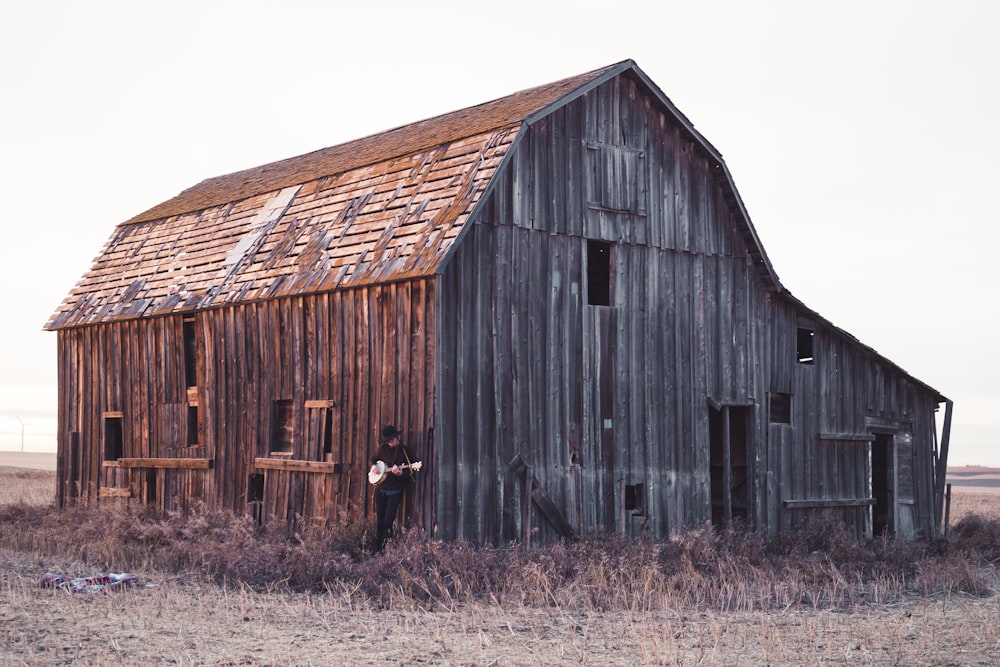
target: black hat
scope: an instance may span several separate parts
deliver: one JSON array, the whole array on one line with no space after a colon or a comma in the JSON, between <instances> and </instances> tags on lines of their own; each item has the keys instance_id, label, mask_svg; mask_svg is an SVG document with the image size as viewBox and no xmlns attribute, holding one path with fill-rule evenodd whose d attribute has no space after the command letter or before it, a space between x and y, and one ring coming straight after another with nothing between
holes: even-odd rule
<instances>
[{"instance_id":1,"label":"black hat","mask_svg":"<svg viewBox=\"0 0 1000 667\"><path fill-rule=\"evenodd\" d=\"M381 433L381 438L383 442L387 442L399 436L402 433L393 425L387 425L382 428Z\"/></svg>"}]
</instances>

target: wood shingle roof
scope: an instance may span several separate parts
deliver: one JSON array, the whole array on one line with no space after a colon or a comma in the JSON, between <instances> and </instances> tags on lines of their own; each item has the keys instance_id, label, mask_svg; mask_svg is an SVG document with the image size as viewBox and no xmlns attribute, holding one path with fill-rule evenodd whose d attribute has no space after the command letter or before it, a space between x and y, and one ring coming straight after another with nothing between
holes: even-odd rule
<instances>
[{"instance_id":1,"label":"wood shingle roof","mask_svg":"<svg viewBox=\"0 0 1000 667\"><path fill-rule=\"evenodd\" d=\"M120 319L202 309L240 302L433 275L499 167L525 119L627 63L621 63L471 107L286 160L206 180L118 226L92 266L45 325L50 330Z\"/></svg>"},{"instance_id":2,"label":"wood shingle roof","mask_svg":"<svg viewBox=\"0 0 1000 667\"><path fill-rule=\"evenodd\" d=\"M303 155L238 172L205 180L128 221L133 222L153 220L239 200L252 195L306 182L321 176L341 173L406 155L414 154L461 139L519 125L524 119L616 66L611 66L512 94L502 98Z\"/></svg>"}]
</instances>

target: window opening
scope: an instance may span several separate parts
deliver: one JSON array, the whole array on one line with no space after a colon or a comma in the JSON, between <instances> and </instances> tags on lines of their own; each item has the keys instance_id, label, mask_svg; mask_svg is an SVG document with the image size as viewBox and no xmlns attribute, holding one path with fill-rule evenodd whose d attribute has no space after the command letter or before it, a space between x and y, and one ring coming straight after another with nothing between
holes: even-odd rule
<instances>
[{"instance_id":1,"label":"window opening","mask_svg":"<svg viewBox=\"0 0 1000 667\"><path fill-rule=\"evenodd\" d=\"M264 473L253 473L249 475L247 490L247 502L262 502L264 495Z\"/></svg>"},{"instance_id":2,"label":"window opening","mask_svg":"<svg viewBox=\"0 0 1000 667\"><path fill-rule=\"evenodd\" d=\"M198 419L198 405L188 405L187 412L187 433L186 444L190 446L199 445Z\"/></svg>"},{"instance_id":3,"label":"window opening","mask_svg":"<svg viewBox=\"0 0 1000 667\"><path fill-rule=\"evenodd\" d=\"M271 453L291 453L293 449L293 412L291 400L276 400L273 407L271 447Z\"/></svg>"},{"instance_id":4,"label":"window opening","mask_svg":"<svg viewBox=\"0 0 1000 667\"><path fill-rule=\"evenodd\" d=\"M775 424L791 424L791 395L787 393L782 393L772 392L770 395L770 423Z\"/></svg>"},{"instance_id":5,"label":"window opening","mask_svg":"<svg viewBox=\"0 0 1000 667\"><path fill-rule=\"evenodd\" d=\"M253 473L248 476L247 491L247 501L249 509L255 523L258 525L263 525L265 480L263 473Z\"/></svg>"},{"instance_id":6,"label":"window opening","mask_svg":"<svg viewBox=\"0 0 1000 667\"><path fill-rule=\"evenodd\" d=\"M322 459L326 461L333 461L332 439L333 419L332 410L326 409L323 423Z\"/></svg>"},{"instance_id":7,"label":"window opening","mask_svg":"<svg viewBox=\"0 0 1000 667\"><path fill-rule=\"evenodd\" d=\"M186 387L190 388L197 386L197 350L195 320L192 316L183 319L183 336L185 377Z\"/></svg>"},{"instance_id":8,"label":"window opening","mask_svg":"<svg viewBox=\"0 0 1000 667\"><path fill-rule=\"evenodd\" d=\"M145 475L145 494L144 503L151 505L156 503L158 498L157 491L157 475L158 471L155 469L147 469Z\"/></svg>"},{"instance_id":9,"label":"window opening","mask_svg":"<svg viewBox=\"0 0 1000 667\"><path fill-rule=\"evenodd\" d=\"M104 460L116 460L123 457L123 439L122 416L105 416L104 421Z\"/></svg>"},{"instance_id":10,"label":"window opening","mask_svg":"<svg viewBox=\"0 0 1000 667\"><path fill-rule=\"evenodd\" d=\"M643 484L625 485L625 511L630 512L635 515L643 515L644 488Z\"/></svg>"},{"instance_id":11,"label":"window opening","mask_svg":"<svg viewBox=\"0 0 1000 667\"><path fill-rule=\"evenodd\" d=\"M890 434L874 433L875 438L871 445L871 486L874 503L872 509L873 535L877 537L886 534L890 536L895 535L895 506L896 500L893 438Z\"/></svg>"},{"instance_id":12,"label":"window opening","mask_svg":"<svg viewBox=\"0 0 1000 667\"><path fill-rule=\"evenodd\" d=\"M814 330L801 326L797 328L797 362L810 365L814 363Z\"/></svg>"},{"instance_id":13,"label":"window opening","mask_svg":"<svg viewBox=\"0 0 1000 667\"><path fill-rule=\"evenodd\" d=\"M588 304L598 306L611 306L611 243L593 240L587 240L587 269L588 291Z\"/></svg>"},{"instance_id":14,"label":"window opening","mask_svg":"<svg viewBox=\"0 0 1000 667\"><path fill-rule=\"evenodd\" d=\"M571 469L578 466L582 466L582 459L578 437L575 433L569 438L569 460Z\"/></svg>"},{"instance_id":15,"label":"window opening","mask_svg":"<svg viewBox=\"0 0 1000 667\"><path fill-rule=\"evenodd\" d=\"M301 453L307 460L334 461L333 440L333 413L334 401L322 399L305 400L306 417L305 426L305 451Z\"/></svg>"},{"instance_id":16,"label":"window opening","mask_svg":"<svg viewBox=\"0 0 1000 667\"><path fill-rule=\"evenodd\" d=\"M729 525L734 521L746 521L748 517L750 496L749 483L749 462L751 449L753 406L723 405L719 409L709 406L710 483L713 525L720 528Z\"/></svg>"}]
</instances>

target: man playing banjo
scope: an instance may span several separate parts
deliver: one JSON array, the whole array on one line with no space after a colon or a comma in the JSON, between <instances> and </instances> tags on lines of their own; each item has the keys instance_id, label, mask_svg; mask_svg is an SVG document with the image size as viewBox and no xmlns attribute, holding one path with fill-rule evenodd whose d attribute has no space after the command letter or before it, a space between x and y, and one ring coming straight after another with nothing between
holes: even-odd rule
<instances>
[{"instance_id":1,"label":"man playing banjo","mask_svg":"<svg viewBox=\"0 0 1000 667\"><path fill-rule=\"evenodd\" d=\"M400 431L393 425L387 425L382 428L378 446L371 459L369 479L376 487L374 495L377 523L374 551L379 554L383 549L386 540L392 537L394 523L405 492L412 485L413 473L421 467L421 462L414 462L407 448L400 444Z\"/></svg>"}]
</instances>

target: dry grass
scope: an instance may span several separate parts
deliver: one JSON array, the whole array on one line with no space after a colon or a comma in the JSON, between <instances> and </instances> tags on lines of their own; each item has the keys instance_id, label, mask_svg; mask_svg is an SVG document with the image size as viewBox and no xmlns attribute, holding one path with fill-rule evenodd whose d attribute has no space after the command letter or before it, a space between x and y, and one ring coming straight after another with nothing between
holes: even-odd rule
<instances>
[{"instance_id":1,"label":"dry grass","mask_svg":"<svg viewBox=\"0 0 1000 667\"><path fill-rule=\"evenodd\" d=\"M953 487L951 499L950 514L951 524L953 525L968 515L973 514L986 518L1000 518L1000 489L993 488L961 487Z\"/></svg>"},{"instance_id":2,"label":"dry grass","mask_svg":"<svg viewBox=\"0 0 1000 667\"><path fill-rule=\"evenodd\" d=\"M0 506L16 503L24 503L34 506L46 506L53 503L55 499L56 475L55 471L49 471L25 468L5 467L0 467Z\"/></svg>"},{"instance_id":3,"label":"dry grass","mask_svg":"<svg viewBox=\"0 0 1000 667\"><path fill-rule=\"evenodd\" d=\"M261 533L243 519L206 511L187 518L104 510L51 511L50 495L24 489L25 497L0 502L0 664L193 664L676 665L840 665L844 664L993 665L1000 663L999 605L991 591L1000 586L1000 522L967 511L954 524L948 542L917 544L882 541L859 545L835 526L816 520L795 536L769 545L750 534L695 531L666 542L598 536L576 543L529 551L442 543L411 534L374 559L364 552L364 526L296 535ZM157 585L110 595L79 595L37 587L40 575L48 570L78 576L106 571L131 571ZM0 467L0 488L7 489L7 471Z\"/></svg>"}]
</instances>

